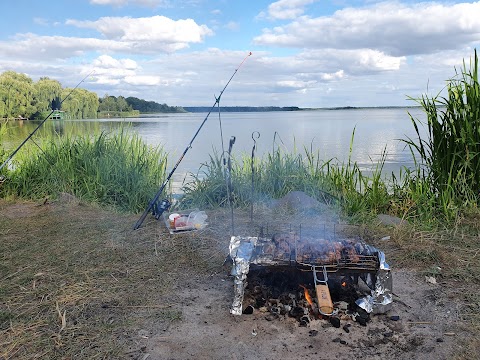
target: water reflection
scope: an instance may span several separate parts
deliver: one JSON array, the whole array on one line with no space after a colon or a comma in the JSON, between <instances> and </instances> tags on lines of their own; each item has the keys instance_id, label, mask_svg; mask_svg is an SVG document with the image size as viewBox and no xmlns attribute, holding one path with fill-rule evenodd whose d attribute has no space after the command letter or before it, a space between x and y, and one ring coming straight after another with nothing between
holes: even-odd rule
<instances>
[{"instance_id":1,"label":"water reflection","mask_svg":"<svg viewBox=\"0 0 480 360\"><path fill-rule=\"evenodd\" d=\"M227 149L230 137L235 135L236 141L232 152L237 155L241 153L250 154L253 143L251 136L253 131L257 131L262 135L257 141L257 156L261 156L277 145L288 151L303 152L304 147L315 150L324 159L336 158L340 161L347 161L349 156L364 170L368 170L381 159L384 149L386 152L385 173L398 172L402 165L410 166L413 164L410 152L399 139L409 137L415 138L415 132L405 108L385 109L320 110L316 111L244 113L222 113L221 118L224 142ZM73 136L101 131L114 131L128 123L149 145L162 146L169 155L169 163L172 168L190 142L207 114L185 114L161 114L128 119L68 120L48 120L35 135L35 140L53 132L64 137L67 133ZM195 173L214 151L221 152L222 147L218 113L212 113L193 143L191 148L180 165L173 179L176 187L182 182L186 174L191 172ZM6 138L1 140L6 147L12 149L19 145L40 122L30 121L16 121L7 123L8 129ZM424 115L420 108L407 109L414 116L421 119ZM349 155L351 138L354 129L355 133L352 153Z\"/></svg>"}]
</instances>

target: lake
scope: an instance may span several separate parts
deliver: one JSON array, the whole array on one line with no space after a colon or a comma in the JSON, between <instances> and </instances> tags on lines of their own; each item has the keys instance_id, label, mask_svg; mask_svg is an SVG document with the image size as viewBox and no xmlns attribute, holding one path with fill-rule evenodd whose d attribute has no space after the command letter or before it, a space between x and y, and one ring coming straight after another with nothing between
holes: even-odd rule
<instances>
[{"instance_id":1,"label":"lake","mask_svg":"<svg viewBox=\"0 0 480 360\"><path fill-rule=\"evenodd\" d=\"M252 133L257 132L261 136L256 140L258 157L271 151L273 147L280 146L288 151L296 150L302 153L304 146L318 150L323 159L337 158L340 162L348 160L352 132L355 128L355 136L353 145L352 160L357 162L362 170L369 171L381 157L385 149L387 153L384 170L385 174L397 173L402 165L409 166L413 164L410 152L399 139L416 136L408 111L416 118L425 119L422 108L370 108L364 109L320 110L285 112L261 112L221 113L221 126L225 151L228 150L229 140L233 135L236 139L232 152L236 156L244 153L250 156L253 146ZM113 131L126 123L131 123L133 129L150 145L161 146L169 153L170 170L185 150L207 114L203 113L186 113L184 114L158 114L126 119L106 119L62 121L49 119L33 139L40 137L42 132L65 132L86 133L99 130ZM174 189L178 188L187 173L195 173L214 151L222 152L220 124L218 112L212 112L179 166L173 178ZM32 121L8 122L8 137L2 140L8 148L13 149L40 123Z\"/></svg>"}]
</instances>

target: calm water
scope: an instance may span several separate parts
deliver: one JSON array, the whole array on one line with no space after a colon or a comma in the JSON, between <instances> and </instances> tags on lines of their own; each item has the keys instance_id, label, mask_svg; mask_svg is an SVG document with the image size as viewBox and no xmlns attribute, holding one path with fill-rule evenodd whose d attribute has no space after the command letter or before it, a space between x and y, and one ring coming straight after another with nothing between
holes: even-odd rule
<instances>
[{"instance_id":1,"label":"calm water","mask_svg":"<svg viewBox=\"0 0 480 360\"><path fill-rule=\"evenodd\" d=\"M408 109L386 109L319 110L315 111L240 113L221 113L221 119L224 147L227 151L230 138L235 135L236 140L232 152L236 155L243 153L250 154L253 146L252 133L257 132L261 135L257 140L257 156L271 151L275 144L290 151L296 148L301 152L304 146L318 150L324 159L336 158L340 161L347 161L352 132L355 128L355 136L352 156L352 160L357 162L363 170L369 171L380 158L385 148L387 152L384 173L398 172L402 165L411 166L412 162L410 153L398 139L416 136L407 111L417 118L424 119L424 114L420 108ZM186 114L161 114L138 118L65 121L48 120L39 132L33 138L41 137L41 132L68 132L87 133L96 130L113 131L125 122L131 123L134 129L148 144L162 146L169 154L170 168L176 163L207 114L190 113ZM197 171L214 151L222 152L222 146L218 113L212 113L199 133L173 177L175 188L179 186L186 174ZM31 121L25 122L10 122L7 139L1 139L11 148L15 148L39 124Z\"/></svg>"}]
</instances>

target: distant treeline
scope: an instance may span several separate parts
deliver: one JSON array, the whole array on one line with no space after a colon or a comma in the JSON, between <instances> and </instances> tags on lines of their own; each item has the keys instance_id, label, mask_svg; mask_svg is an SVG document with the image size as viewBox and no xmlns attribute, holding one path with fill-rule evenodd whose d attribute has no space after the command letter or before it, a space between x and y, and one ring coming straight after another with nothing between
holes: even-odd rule
<instances>
[{"instance_id":1,"label":"distant treeline","mask_svg":"<svg viewBox=\"0 0 480 360\"><path fill-rule=\"evenodd\" d=\"M65 119L90 119L100 117L115 117L138 116L139 113L157 112L186 112L182 107L171 107L165 104L160 104L153 101L147 101L133 97L125 98L121 96L116 97L106 94L100 99L96 93L80 88L65 88L56 80L44 76L35 82L31 78L24 74L17 73L13 71L7 71L0 74L0 119L44 119L54 110L59 110L63 112Z\"/></svg>"},{"instance_id":2,"label":"distant treeline","mask_svg":"<svg viewBox=\"0 0 480 360\"><path fill-rule=\"evenodd\" d=\"M142 113L173 113L186 112L185 108L173 106L169 106L166 104L160 104L154 101L148 101L144 100L134 97L127 97L126 101L133 109L138 110Z\"/></svg>"},{"instance_id":3,"label":"distant treeline","mask_svg":"<svg viewBox=\"0 0 480 360\"><path fill-rule=\"evenodd\" d=\"M242 106L230 106L226 107L220 107L221 111L226 112L257 112L280 111L298 111L302 110L301 108L294 106L287 107L267 106L260 107ZM198 107L183 107L186 111L191 112L208 112L212 107L196 106Z\"/></svg>"}]
</instances>

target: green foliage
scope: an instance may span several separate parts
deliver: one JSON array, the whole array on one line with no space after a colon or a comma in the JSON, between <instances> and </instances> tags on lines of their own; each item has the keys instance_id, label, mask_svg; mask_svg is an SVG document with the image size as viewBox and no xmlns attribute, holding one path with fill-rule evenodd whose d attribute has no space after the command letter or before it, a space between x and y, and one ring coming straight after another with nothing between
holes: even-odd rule
<instances>
[{"instance_id":1,"label":"green foliage","mask_svg":"<svg viewBox=\"0 0 480 360\"><path fill-rule=\"evenodd\" d=\"M6 71L0 75L0 110L2 118L14 118L21 117L28 118L36 112L35 106L33 105L35 90L32 80L24 74L19 74L12 71Z\"/></svg>"},{"instance_id":2,"label":"green foliage","mask_svg":"<svg viewBox=\"0 0 480 360\"><path fill-rule=\"evenodd\" d=\"M123 96L119 96L118 98L114 96L109 96L107 93L100 101L98 111L103 112L129 112L133 110L131 106L127 102Z\"/></svg>"},{"instance_id":3,"label":"green foliage","mask_svg":"<svg viewBox=\"0 0 480 360\"><path fill-rule=\"evenodd\" d=\"M43 119L53 110L59 109L66 111L69 118L96 118L99 102L98 97L95 93L82 89L62 89L61 85L58 81L50 79L46 77L40 79L35 83L29 77L24 74L19 74L12 71L8 71L0 74L0 117L8 119L10 118ZM62 99L66 100L62 103Z\"/></svg>"},{"instance_id":4,"label":"green foliage","mask_svg":"<svg viewBox=\"0 0 480 360\"><path fill-rule=\"evenodd\" d=\"M302 191L321 201L340 205L348 215L362 215L387 211L390 203L391 197L382 178L382 170L384 159L373 169L373 175L369 177L364 176L357 165L350 162L346 164L335 163L333 158L327 161L321 160L318 152L305 148L303 155L295 152L289 153L283 151L278 147L271 153L267 153L261 158L254 159L254 175L253 179L254 189L252 200L252 160L250 156L244 155L239 159L233 158L231 175L233 188L233 199L235 206L246 206L253 201L262 201L279 198L292 191ZM186 203L212 207L229 205L223 160L215 153L207 163L203 165L200 172L188 183L184 187Z\"/></svg>"},{"instance_id":5,"label":"green foliage","mask_svg":"<svg viewBox=\"0 0 480 360\"><path fill-rule=\"evenodd\" d=\"M478 80L478 58L475 50L473 61L468 69L464 62L462 71L453 78L448 80L446 97L437 96L432 98L425 96L416 100L423 108L427 116L427 124L428 134L426 138L422 138L419 129L420 121L411 117L412 122L418 136L418 142L411 139L405 140L412 150L412 153L417 153L419 157L417 175L410 182L409 187L416 187L420 186L435 200L434 205L448 218L454 218L458 210L465 206L480 204L480 86Z\"/></svg>"},{"instance_id":6,"label":"green foliage","mask_svg":"<svg viewBox=\"0 0 480 360\"><path fill-rule=\"evenodd\" d=\"M166 155L161 149L148 147L136 134L130 136L124 128L120 133L112 134L101 133L96 135L53 137L41 140L41 151L31 145L28 150L17 155L13 170L7 173L7 180L0 189L1 195L38 199L64 192L72 194L85 200L113 206L119 209L134 211L142 210L165 177Z\"/></svg>"},{"instance_id":7,"label":"green foliage","mask_svg":"<svg viewBox=\"0 0 480 360\"><path fill-rule=\"evenodd\" d=\"M186 112L182 107L175 107L169 106L165 104L160 104L156 102L152 101L148 101L136 98L137 97L129 97L125 99L130 107L143 113L171 113Z\"/></svg>"},{"instance_id":8,"label":"green foliage","mask_svg":"<svg viewBox=\"0 0 480 360\"><path fill-rule=\"evenodd\" d=\"M99 100L97 95L84 89L72 89L66 88L62 90L62 99L65 99L62 105L61 109L66 112L68 117L74 119L94 119L97 117L97 113L99 105Z\"/></svg>"},{"instance_id":9,"label":"green foliage","mask_svg":"<svg viewBox=\"0 0 480 360\"><path fill-rule=\"evenodd\" d=\"M106 117L138 116L139 112L186 112L182 107L171 107L165 104L159 104L153 101L147 101L132 97L126 99L122 96L117 97L106 94L101 100L97 94L81 88L63 88L58 81L43 77L34 83L27 75L17 73L13 71L6 71L0 75L0 118L10 118L43 119L54 110L63 110L67 119L96 119L98 112L107 113Z\"/></svg>"},{"instance_id":10,"label":"green foliage","mask_svg":"<svg viewBox=\"0 0 480 360\"><path fill-rule=\"evenodd\" d=\"M60 107L62 88L61 84L56 80L49 79L48 77L43 77L38 80L34 85L35 90L34 105L38 114L38 118L44 118L40 115L46 112L47 113Z\"/></svg>"}]
</instances>

